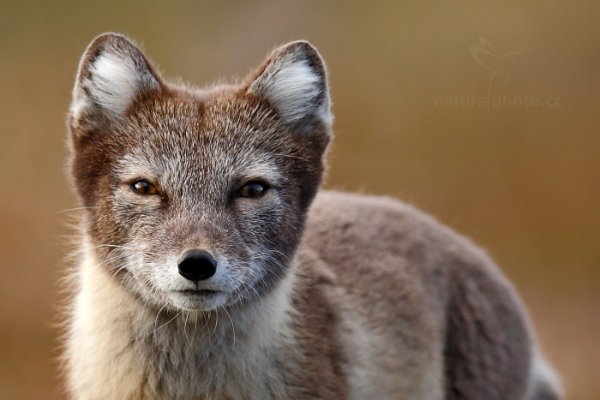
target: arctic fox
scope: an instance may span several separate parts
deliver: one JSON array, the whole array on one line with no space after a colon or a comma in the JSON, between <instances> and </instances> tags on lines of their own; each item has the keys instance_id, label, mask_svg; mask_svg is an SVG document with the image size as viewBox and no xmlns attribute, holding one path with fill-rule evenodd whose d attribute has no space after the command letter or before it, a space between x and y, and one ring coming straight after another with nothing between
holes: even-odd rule
<instances>
[{"instance_id":1,"label":"arctic fox","mask_svg":"<svg viewBox=\"0 0 600 400\"><path fill-rule=\"evenodd\" d=\"M77 74L69 117L71 157L68 164L82 209L79 261L73 276L75 293L70 311L65 352L68 389L73 399L230 399L378 399L540 400L561 398L559 381L536 347L527 315L511 284L482 251L429 216L394 199L318 191L325 167L324 155L332 136L332 118L325 63L315 48L306 41L295 41L273 51L258 69L238 84L214 86L203 90L169 84L162 79L141 51L124 36L108 33L95 38L84 53Z\"/></svg>"}]
</instances>

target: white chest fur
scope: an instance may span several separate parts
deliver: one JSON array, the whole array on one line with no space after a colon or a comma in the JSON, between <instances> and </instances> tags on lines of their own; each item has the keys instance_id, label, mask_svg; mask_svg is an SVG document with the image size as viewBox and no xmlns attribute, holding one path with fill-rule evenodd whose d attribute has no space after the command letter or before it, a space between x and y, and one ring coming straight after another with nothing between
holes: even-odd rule
<instances>
[{"instance_id":1,"label":"white chest fur","mask_svg":"<svg viewBox=\"0 0 600 400\"><path fill-rule=\"evenodd\" d=\"M77 399L149 399L158 398L181 399L210 399L285 398L284 374L289 371L281 368L293 366L293 340L289 331L291 278L262 300L231 315L222 311L209 314L192 313L167 315L150 310L126 293L90 256L85 259L80 270L79 282L80 288L75 302L69 340L67 344L72 391Z\"/></svg>"}]
</instances>

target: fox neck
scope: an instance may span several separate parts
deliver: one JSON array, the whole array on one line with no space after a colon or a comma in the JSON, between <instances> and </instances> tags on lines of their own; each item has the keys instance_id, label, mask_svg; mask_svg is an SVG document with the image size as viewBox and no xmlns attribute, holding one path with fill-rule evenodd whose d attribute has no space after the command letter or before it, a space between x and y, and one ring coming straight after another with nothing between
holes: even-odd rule
<instances>
[{"instance_id":1,"label":"fox neck","mask_svg":"<svg viewBox=\"0 0 600 400\"><path fill-rule=\"evenodd\" d=\"M106 392L106 398L126 398L140 396L147 398L188 398L191 392L200 398L270 398L285 395L285 375L293 374L294 342L290 321L293 313L291 302L294 268L290 268L288 274L270 293L248 304L229 310L220 310L209 312L162 312L151 308L133 297L105 270L92 253L86 252L79 278L79 293L75 302L73 324L71 328L71 369L76 375L94 371L94 376L73 381L103 386L98 393ZM114 396L109 392L112 387L118 395ZM286 365L287 370L282 370L280 365ZM124 372L122 365L130 366Z\"/></svg>"}]
</instances>

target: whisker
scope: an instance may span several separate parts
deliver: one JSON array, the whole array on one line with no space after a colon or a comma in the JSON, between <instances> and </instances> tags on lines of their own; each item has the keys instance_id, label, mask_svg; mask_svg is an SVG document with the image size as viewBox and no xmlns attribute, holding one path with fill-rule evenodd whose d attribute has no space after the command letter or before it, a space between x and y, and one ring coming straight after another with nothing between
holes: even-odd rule
<instances>
[{"instance_id":1,"label":"whisker","mask_svg":"<svg viewBox=\"0 0 600 400\"><path fill-rule=\"evenodd\" d=\"M159 327L155 330L157 331L166 326L176 319L180 315L181 311L178 311L175 315L175 316Z\"/></svg>"},{"instance_id":2,"label":"whisker","mask_svg":"<svg viewBox=\"0 0 600 400\"><path fill-rule=\"evenodd\" d=\"M66 209L59 211L56 212L56 214L60 214L77 211L85 210L89 209L93 209L96 207L76 207L74 208Z\"/></svg>"},{"instance_id":3,"label":"whisker","mask_svg":"<svg viewBox=\"0 0 600 400\"><path fill-rule=\"evenodd\" d=\"M229 318L229 319L231 323L233 334L233 338L232 349L235 349L236 337L236 333L234 323L232 318L230 314L225 307L223 309Z\"/></svg>"},{"instance_id":4,"label":"whisker","mask_svg":"<svg viewBox=\"0 0 600 400\"><path fill-rule=\"evenodd\" d=\"M157 328L156 328L160 314L162 311L167 305L166 302L158 311L155 319L153 332L156 332Z\"/></svg>"},{"instance_id":5,"label":"whisker","mask_svg":"<svg viewBox=\"0 0 600 400\"><path fill-rule=\"evenodd\" d=\"M184 334L188 343L189 346L191 346L191 343L187 334L187 324L189 316L189 312L186 312L185 317L183 331L184 329Z\"/></svg>"}]
</instances>

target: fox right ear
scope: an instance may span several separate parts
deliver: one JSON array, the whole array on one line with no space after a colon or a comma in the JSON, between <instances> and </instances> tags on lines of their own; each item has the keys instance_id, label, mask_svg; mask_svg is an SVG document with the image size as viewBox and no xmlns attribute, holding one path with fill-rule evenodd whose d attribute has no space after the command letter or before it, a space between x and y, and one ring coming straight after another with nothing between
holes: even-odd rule
<instances>
[{"instance_id":1,"label":"fox right ear","mask_svg":"<svg viewBox=\"0 0 600 400\"><path fill-rule=\"evenodd\" d=\"M332 119L326 69L325 64L319 53L308 41L294 41L274 51L251 78L248 87L247 92L264 98L275 108L283 122L293 124L310 119L315 119L330 127Z\"/></svg>"},{"instance_id":2,"label":"fox right ear","mask_svg":"<svg viewBox=\"0 0 600 400\"><path fill-rule=\"evenodd\" d=\"M88 46L81 59L73 93L73 97L70 112L71 128L98 127L122 118L133 103L138 97L161 89L162 85L160 80L148 61L139 49L124 36L112 33L105 33L95 38Z\"/></svg>"}]
</instances>

